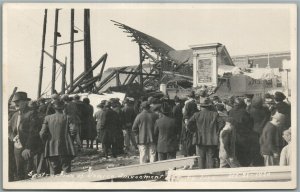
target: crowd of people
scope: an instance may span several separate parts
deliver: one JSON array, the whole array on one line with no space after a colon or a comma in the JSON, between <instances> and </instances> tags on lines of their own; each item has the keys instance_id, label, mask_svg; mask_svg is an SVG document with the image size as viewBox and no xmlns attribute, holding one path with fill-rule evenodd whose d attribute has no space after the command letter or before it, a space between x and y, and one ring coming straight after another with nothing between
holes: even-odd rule
<instances>
[{"instance_id":1,"label":"crowd of people","mask_svg":"<svg viewBox=\"0 0 300 192\"><path fill-rule=\"evenodd\" d=\"M127 97L122 102L117 98L99 101L96 113L88 98L81 98L77 95L71 97L67 94L61 95L53 94L50 99L41 98L36 101L30 100L25 92L16 92L12 100L13 105L9 106L9 181L22 180L35 175L46 175L66 174L71 172L71 161L83 148L84 139L87 147L92 149L96 140L96 149L101 144L100 150L106 158L114 158L121 155L130 154L129 151L139 151L140 164L176 158L177 155L190 156L197 155L199 157L193 168L222 168L256 166L289 165L291 152L289 144L291 140L291 106L282 92L277 92L273 95L267 94L260 96L246 95L239 97L221 98L217 96L210 97L202 91L196 96L194 92L189 93L187 100L180 100L177 96L172 100L168 98L146 97L137 98Z\"/></svg>"}]
</instances>

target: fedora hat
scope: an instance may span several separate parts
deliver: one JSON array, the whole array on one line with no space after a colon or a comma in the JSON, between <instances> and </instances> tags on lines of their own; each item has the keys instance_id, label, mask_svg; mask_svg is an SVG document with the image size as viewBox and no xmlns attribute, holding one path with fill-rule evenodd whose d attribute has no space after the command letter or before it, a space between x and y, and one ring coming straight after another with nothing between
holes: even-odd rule
<instances>
[{"instance_id":1,"label":"fedora hat","mask_svg":"<svg viewBox=\"0 0 300 192\"><path fill-rule=\"evenodd\" d=\"M167 115L171 112L171 108L170 107L167 103L163 103L160 108L161 113L162 113L166 115Z\"/></svg>"},{"instance_id":2,"label":"fedora hat","mask_svg":"<svg viewBox=\"0 0 300 192\"><path fill-rule=\"evenodd\" d=\"M150 105L148 101L143 101L141 105L142 108L145 109L150 109Z\"/></svg>"},{"instance_id":3,"label":"fedora hat","mask_svg":"<svg viewBox=\"0 0 300 192\"><path fill-rule=\"evenodd\" d=\"M25 92L16 92L12 100L14 102L21 100L26 101L30 101L31 99L27 97L27 93Z\"/></svg>"},{"instance_id":4,"label":"fedora hat","mask_svg":"<svg viewBox=\"0 0 300 192\"><path fill-rule=\"evenodd\" d=\"M200 102L200 106L203 107L207 107L212 105L211 101L208 97L206 98L203 100L203 98Z\"/></svg>"}]
</instances>

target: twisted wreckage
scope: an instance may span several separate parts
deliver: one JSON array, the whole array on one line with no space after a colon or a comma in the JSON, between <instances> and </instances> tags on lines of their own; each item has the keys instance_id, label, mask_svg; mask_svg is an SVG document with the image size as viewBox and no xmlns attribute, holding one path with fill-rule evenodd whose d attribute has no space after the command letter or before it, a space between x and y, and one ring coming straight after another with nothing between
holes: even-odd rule
<instances>
[{"instance_id":1,"label":"twisted wreckage","mask_svg":"<svg viewBox=\"0 0 300 192\"><path fill-rule=\"evenodd\" d=\"M190 46L190 49L184 50L176 50L162 41L126 25L113 20L112 23L124 31L134 42L138 44L139 54L139 63L135 66L123 66L116 68L110 68L104 71L108 56L107 52L93 65L91 61L90 14L90 9L84 9L84 40L74 40L74 35L77 31L74 26L74 9L71 10L71 19L70 42L57 44L57 37L59 37L58 24L59 9L56 9L55 18L55 27L53 53L52 55L44 50L47 19L47 10L45 10L44 21L43 36L38 93L38 98L42 97L43 62L45 54L53 59L52 72L51 94L57 92L55 88L55 81L57 77L56 70L57 63L62 68L62 81L60 94L82 94L94 96L104 95L108 92L118 92L131 97L139 97L142 95L167 95L171 100L175 97L184 98L189 91L193 90L197 91L205 88L209 94L218 94L219 96L240 95L247 93L257 94L278 88L278 81L274 72L268 70L257 79L251 77L251 70L243 72L235 66L225 46L219 43ZM187 175L195 181L208 181L199 176L202 174L218 177L218 181L256 181L289 180L291 176L289 167L283 168L264 168L267 175L263 177L229 177L232 173L226 172L222 169L205 171L201 170L178 170L169 171L168 181L185 181L184 179ZM174 168L193 164L195 157L189 157L140 165L128 166L103 170L94 170L93 175L109 175L109 179L119 178L118 173L127 173L130 175L136 175L159 171L166 171ZM84 41L84 71L74 79L74 43ZM70 80L68 85L66 82L66 66L67 60L64 62L59 61L56 57L57 46L70 44ZM234 173L251 174L261 172L262 168L250 168L252 169L237 168ZM58 180L82 181L82 177L76 177L76 173L72 173L73 177L69 177L59 178ZM99 177L85 177L84 181L100 181ZM100 73L94 76L95 69L101 66ZM55 178L43 178L38 180L40 181L55 180ZM91 172L86 172L83 174L91 174ZM97 103L92 103L92 105L97 105Z\"/></svg>"}]
</instances>

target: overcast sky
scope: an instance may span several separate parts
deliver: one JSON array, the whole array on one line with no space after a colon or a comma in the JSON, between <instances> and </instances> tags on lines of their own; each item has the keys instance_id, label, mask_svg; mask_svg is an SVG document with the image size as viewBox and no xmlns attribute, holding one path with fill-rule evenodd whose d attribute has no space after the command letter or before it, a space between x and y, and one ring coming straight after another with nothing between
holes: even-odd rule
<instances>
[{"instance_id":1,"label":"overcast sky","mask_svg":"<svg viewBox=\"0 0 300 192\"><path fill-rule=\"evenodd\" d=\"M9 95L15 86L21 91L26 91L31 98L35 99L37 95L38 79L41 49L44 9L48 7L48 18L45 50L52 54L54 23L55 7L62 7L59 16L59 23L58 30L62 36L58 39L58 43L70 41L70 9L75 7L75 25L83 31L83 7L91 7L91 32L92 62L95 63L104 53L108 53L106 68L125 65L135 65L139 62L137 45L109 20L114 20L123 23L163 41L175 49L188 49L190 45L219 42L225 45L230 55L234 55L286 51L291 51L291 34L294 30L291 7L287 6L262 6L258 5L244 6L197 5L191 4L168 5L164 4L147 6L142 4L135 6L124 4L106 5L102 4L76 5L69 4L61 5L54 4L45 6L23 5L4 7L4 18L3 27L4 31L3 42L4 71L9 83L3 86ZM83 71L83 42L75 43L75 77ZM43 91L49 83L51 78L52 60L45 55L44 68ZM56 57L64 63L65 57L69 57L69 44L58 48ZM83 38L83 32L74 35L76 40ZM55 88L60 91L60 78ZM69 77L67 72L67 80L69 83ZM99 73L100 67L95 73Z\"/></svg>"}]
</instances>

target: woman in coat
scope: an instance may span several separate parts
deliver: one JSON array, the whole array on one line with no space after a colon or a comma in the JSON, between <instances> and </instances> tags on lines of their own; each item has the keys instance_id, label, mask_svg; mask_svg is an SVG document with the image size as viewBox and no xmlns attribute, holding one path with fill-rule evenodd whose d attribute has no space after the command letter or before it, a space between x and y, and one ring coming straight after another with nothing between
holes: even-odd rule
<instances>
[{"instance_id":1,"label":"woman in coat","mask_svg":"<svg viewBox=\"0 0 300 192\"><path fill-rule=\"evenodd\" d=\"M246 110L246 105L243 100L242 98L235 98L234 101L234 105L232 109L231 109L229 113L229 117L231 117L235 120L236 124L236 156L238 161L240 162L241 166L248 166L251 164L253 156L252 152L253 148L259 148L259 143L255 142L257 141L256 137L257 137L253 131L253 120L249 114Z\"/></svg>"}]
</instances>

